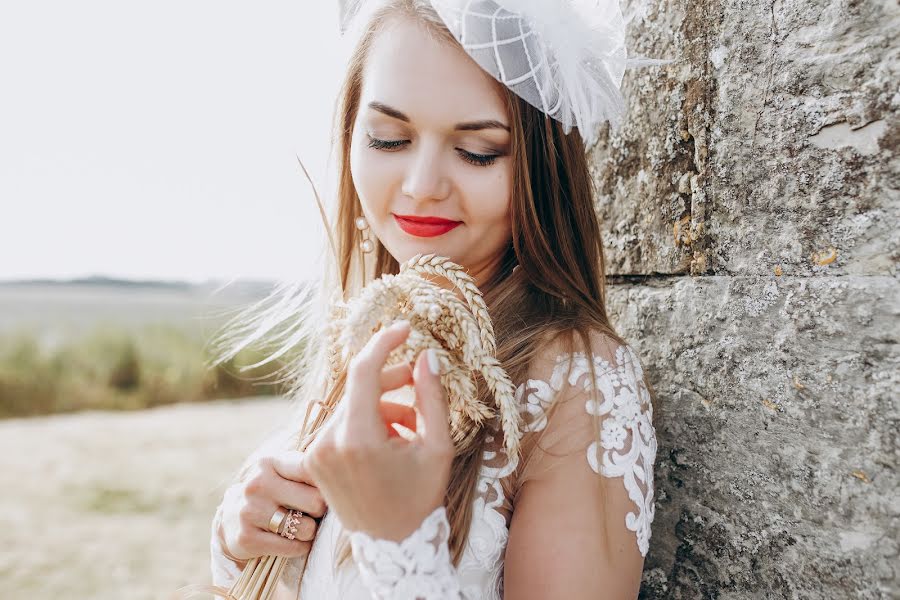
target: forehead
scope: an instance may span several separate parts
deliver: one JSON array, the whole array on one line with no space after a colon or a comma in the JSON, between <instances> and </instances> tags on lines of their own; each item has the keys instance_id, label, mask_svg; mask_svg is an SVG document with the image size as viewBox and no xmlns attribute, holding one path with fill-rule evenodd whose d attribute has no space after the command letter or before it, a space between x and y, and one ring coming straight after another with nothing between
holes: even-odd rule
<instances>
[{"instance_id":1,"label":"forehead","mask_svg":"<svg viewBox=\"0 0 900 600\"><path fill-rule=\"evenodd\" d=\"M361 107L373 100L385 103L409 115L413 121L453 124L458 122L489 118L505 121L506 111L504 102L498 90L499 83L477 65L460 47L435 37L421 25L408 18L393 18L376 37L367 57L364 70Z\"/></svg>"}]
</instances>

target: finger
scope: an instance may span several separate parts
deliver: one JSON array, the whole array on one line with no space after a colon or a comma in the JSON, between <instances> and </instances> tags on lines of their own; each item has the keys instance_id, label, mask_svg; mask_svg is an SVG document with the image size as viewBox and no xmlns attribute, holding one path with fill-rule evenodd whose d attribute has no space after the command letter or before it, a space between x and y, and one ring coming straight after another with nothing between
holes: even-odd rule
<instances>
[{"instance_id":1,"label":"finger","mask_svg":"<svg viewBox=\"0 0 900 600\"><path fill-rule=\"evenodd\" d=\"M423 443L444 446L452 444L452 440L449 427L449 405L446 392L440 378L439 371L438 356L435 349L431 348L419 354L414 370L415 388L415 405L422 417L424 431L418 432Z\"/></svg>"},{"instance_id":2,"label":"finger","mask_svg":"<svg viewBox=\"0 0 900 600\"><path fill-rule=\"evenodd\" d=\"M381 400L381 414L387 429L388 438L407 437L412 434L405 431L401 433L393 426L397 422L415 433L415 426L417 417L414 409L408 405ZM409 363L404 363L385 368L382 372L382 389L387 392L413 383L413 366Z\"/></svg>"},{"instance_id":3,"label":"finger","mask_svg":"<svg viewBox=\"0 0 900 600\"><path fill-rule=\"evenodd\" d=\"M389 426L393 423L398 423L411 430L416 432L417 419L417 415L414 408L403 404L390 402L382 400L380 408L383 421L389 428L389 435L393 434L398 435L394 429Z\"/></svg>"},{"instance_id":4,"label":"finger","mask_svg":"<svg viewBox=\"0 0 900 600\"><path fill-rule=\"evenodd\" d=\"M319 523L310 515L305 513L295 520L296 529L293 534L296 539L292 541L310 541L314 539L318 529ZM288 537L272 532L266 526L265 531L270 534L279 538L290 541ZM288 528L288 522L282 523L282 529Z\"/></svg>"},{"instance_id":5,"label":"finger","mask_svg":"<svg viewBox=\"0 0 900 600\"><path fill-rule=\"evenodd\" d=\"M248 551L260 556L271 555L289 557L307 556L311 548L311 541L298 539L290 540L279 535L267 531L258 530L250 534L252 538L249 545Z\"/></svg>"},{"instance_id":6,"label":"finger","mask_svg":"<svg viewBox=\"0 0 900 600\"><path fill-rule=\"evenodd\" d=\"M297 450L287 450L274 455L272 462L275 472L283 478L292 481L313 485L315 482L304 466L304 457L303 453Z\"/></svg>"},{"instance_id":7,"label":"finger","mask_svg":"<svg viewBox=\"0 0 900 600\"><path fill-rule=\"evenodd\" d=\"M295 509L316 518L321 518L325 513L327 505L320 491L313 486L302 483L298 483L277 477L271 488L271 499L278 505L288 509ZM265 529L268 521L262 524Z\"/></svg>"},{"instance_id":8,"label":"finger","mask_svg":"<svg viewBox=\"0 0 900 600\"><path fill-rule=\"evenodd\" d=\"M393 390L413 382L413 375L412 366L408 363L404 363L387 367L382 370L381 377L381 387L383 391Z\"/></svg>"},{"instance_id":9,"label":"finger","mask_svg":"<svg viewBox=\"0 0 900 600\"><path fill-rule=\"evenodd\" d=\"M351 362L346 400L349 404L346 416L348 428L354 431L354 435L363 436L377 432L376 435L385 435L378 411L378 405L383 389L381 385L381 374L389 354L406 339L410 330L409 321L399 321L375 334Z\"/></svg>"},{"instance_id":10,"label":"finger","mask_svg":"<svg viewBox=\"0 0 900 600\"><path fill-rule=\"evenodd\" d=\"M398 438L402 438L405 436L402 436L394 425L389 425L387 431L389 439Z\"/></svg>"},{"instance_id":11,"label":"finger","mask_svg":"<svg viewBox=\"0 0 900 600\"><path fill-rule=\"evenodd\" d=\"M357 376L355 380L373 385L380 384L380 377L376 376L384 367L390 353L406 339L410 331L410 321L402 320L393 323L388 327L381 329L373 335L355 357Z\"/></svg>"}]
</instances>

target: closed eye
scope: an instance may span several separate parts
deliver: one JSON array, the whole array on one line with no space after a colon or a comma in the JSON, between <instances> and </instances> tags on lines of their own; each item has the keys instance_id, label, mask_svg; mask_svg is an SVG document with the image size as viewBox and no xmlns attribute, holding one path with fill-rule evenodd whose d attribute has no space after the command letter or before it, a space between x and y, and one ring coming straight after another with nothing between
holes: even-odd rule
<instances>
[{"instance_id":1,"label":"closed eye","mask_svg":"<svg viewBox=\"0 0 900 600\"><path fill-rule=\"evenodd\" d=\"M488 155L473 153L457 148L457 152L463 160L477 166L488 166L495 163L500 154ZM409 143L409 140L383 140L375 138L368 134L369 141L368 146L375 149L387 151L394 151Z\"/></svg>"}]
</instances>

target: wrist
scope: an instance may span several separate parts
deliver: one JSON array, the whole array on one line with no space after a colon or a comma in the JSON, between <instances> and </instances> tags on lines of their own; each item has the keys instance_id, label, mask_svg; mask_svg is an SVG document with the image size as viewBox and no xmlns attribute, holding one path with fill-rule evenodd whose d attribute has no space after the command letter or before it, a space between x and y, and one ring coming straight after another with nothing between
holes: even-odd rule
<instances>
[{"instance_id":1,"label":"wrist","mask_svg":"<svg viewBox=\"0 0 900 600\"><path fill-rule=\"evenodd\" d=\"M370 528L360 529L355 533L361 533L374 540L382 540L391 542L401 544L415 534L426 520L437 518L434 513L446 510L442 503L428 510L425 514L411 520L405 519L396 523L382 523L378 528Z\"/></svg>"}]
</instances>

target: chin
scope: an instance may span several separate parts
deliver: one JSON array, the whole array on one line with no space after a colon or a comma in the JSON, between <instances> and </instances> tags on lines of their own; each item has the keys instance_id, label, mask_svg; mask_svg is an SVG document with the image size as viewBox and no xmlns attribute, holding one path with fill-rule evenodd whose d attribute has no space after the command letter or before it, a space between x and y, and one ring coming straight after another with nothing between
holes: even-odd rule
<instances>
[{"instance_id":1,"label":"chin","mask_svg":"<svg viewBox=\"0 0 900 600\"><path fill-rule=\"evenodd\" d=\"M412 246L409 245L405 246L405 251L401 253L402 259L398 259L401 264L420 254L422 255L433 254L445 256L440 249L426 243L421 243L423 244Z\"/></svg>"},{"instance_id":2,"label":"chin","mask_svg":"<svg viewBox=\"0 0 900 600\"><path fill-rule=\"evenodd\" d=\"M406 238L399 240L395 240L390 249L393 255L399 257L404 255L407 259L417 254L425 254L438 251L439 245L434 243L434 240L426 238L416 239ZM393 250L397 250L396 254Z\"/></svg>"}]
</instances>

